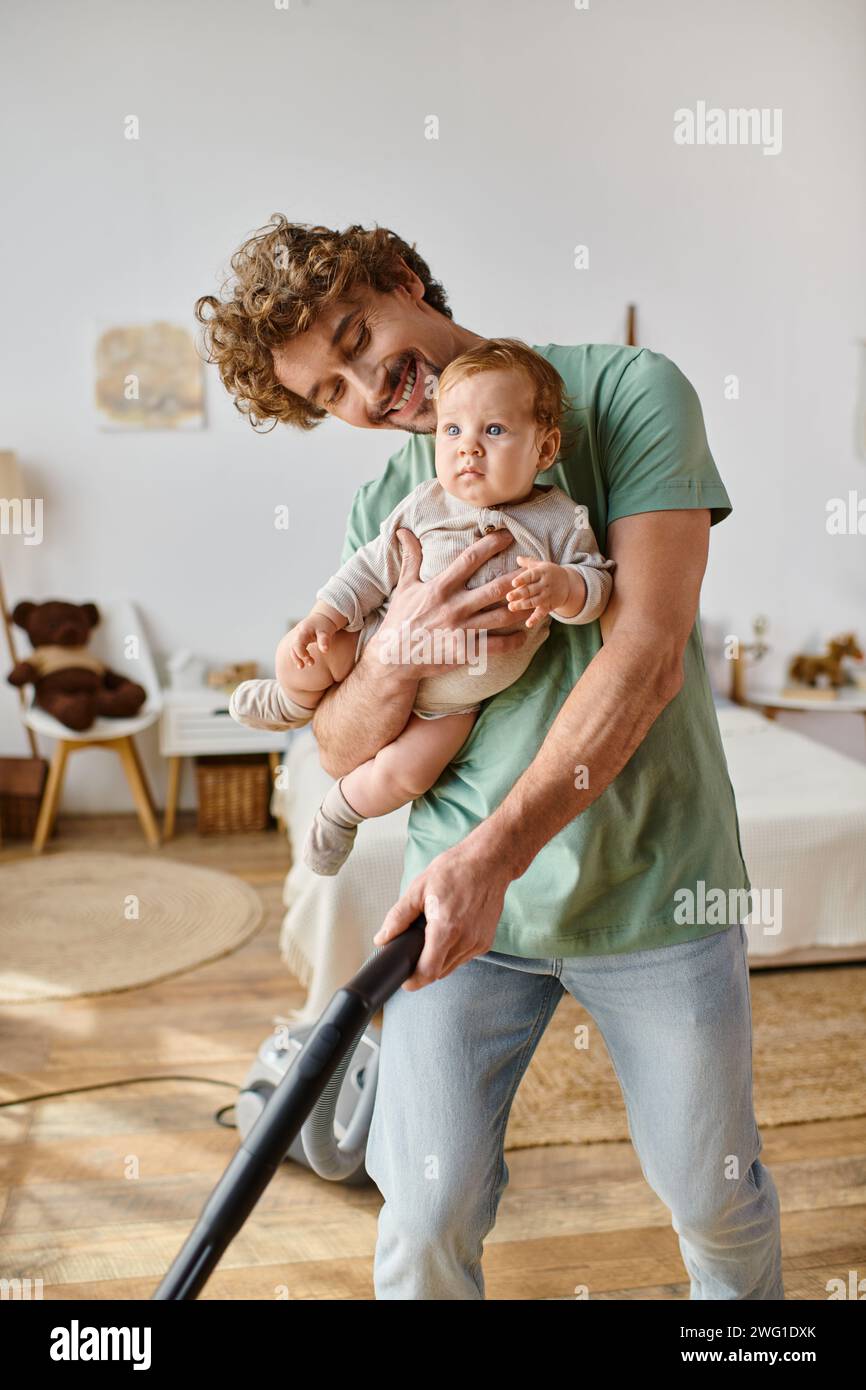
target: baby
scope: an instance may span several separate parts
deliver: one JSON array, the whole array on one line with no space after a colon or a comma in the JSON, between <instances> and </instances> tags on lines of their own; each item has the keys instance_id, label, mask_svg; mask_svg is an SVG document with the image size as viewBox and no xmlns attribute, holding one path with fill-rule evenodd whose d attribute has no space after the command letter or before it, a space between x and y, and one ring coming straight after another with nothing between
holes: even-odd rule
<instances>
[{"instance_id":1,"label":"baby","mask_svg":"<svg viewBox=\"0 0 866 1390\"><path fill-rule=\"evenodd\" d=\"M609 601L614 563L600 555L586 511L556 486L538 484L537 477L556 462L561 440L559 425L566 403L563 381L553 366L517 339L490 339L460 355L443 370L438 383L435 478L418 485L382 522L378 536L359 549L319 591L312 611L283 638L277 653L277 680L242 682L231 697L230 712L237 721L258 728L295 728L310 721L325 690L346 676L379 623L401 571L401 548L395 532L403 526L416 534L422 548L421 581L437 576L480 535L505 526L514 542L468 578L467 587L476 587L501 574L512 578L507 607L526 616L527 640L515 651L487 656L485 631L480 629L477 658L419 681L414 707L400 736L335 783L323 800L302 850L303 859L317 874L335 875L351 851L361 821L386 814L426 793L466 741L482 701L519 679L550 630L550 618L577 625L597 621ZM463 633L432 634L442 647Z\"/></svg>"}]
</instances>

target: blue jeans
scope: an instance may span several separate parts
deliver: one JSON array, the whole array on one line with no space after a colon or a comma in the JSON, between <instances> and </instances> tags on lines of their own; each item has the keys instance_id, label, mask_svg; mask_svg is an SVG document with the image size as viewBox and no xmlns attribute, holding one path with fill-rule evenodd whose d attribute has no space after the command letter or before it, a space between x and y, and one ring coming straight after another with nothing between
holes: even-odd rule
<instances>
[{"instance_id":1,"label":"blue jeans","mask_svg":"<svg viewBox=\"0 0 866 1390\"><path fill-rule=\"evenodd\" d=\"M670 1210L694 1299L783 1300L779 1203L772 1176L759 1160L762 1143L753 1112L751 1005L745 928L733 925L701 939L640 952L561 959L529 959L488 951L416 993L398 989L385 1006L377 1092L365 1167L382 1194L374 1268L376 1299L484 1299L482 1250L510 1175L503 1155L506 1126L516 1090L565 989L590 1013L603 1037L623 1092L632 1141L648 1184ZM570 1064L580 1066L580 1051L575 1051Z\"/></svg>"}]
</instances>

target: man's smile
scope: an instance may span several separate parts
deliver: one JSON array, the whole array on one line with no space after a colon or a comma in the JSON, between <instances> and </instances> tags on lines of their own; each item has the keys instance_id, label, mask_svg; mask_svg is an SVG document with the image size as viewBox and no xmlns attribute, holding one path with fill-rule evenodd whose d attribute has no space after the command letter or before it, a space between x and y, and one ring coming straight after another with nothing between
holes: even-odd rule
<instances>
[{"instance_id":1,"label":"man's smile","mask_svg":"<svg viewBox=\"0 0 866 1390\"><path fill-rule=\"evenodd\" d=\"M423 380L417 359L413 356L408 361L402 373L396 390L385 412L389 422L398 423L414 413L423 392Z\"/></svg>"}]
</instances>

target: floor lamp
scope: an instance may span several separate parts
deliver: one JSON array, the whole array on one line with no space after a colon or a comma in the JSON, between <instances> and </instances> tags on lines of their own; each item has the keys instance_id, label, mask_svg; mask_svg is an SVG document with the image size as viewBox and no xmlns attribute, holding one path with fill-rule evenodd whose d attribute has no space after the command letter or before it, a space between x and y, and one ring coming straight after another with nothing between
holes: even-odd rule
<instances>
[{"instance_id":1,"label":"floor lamp","mask_svg":"<svg viewBox=\"0 0 866 1390\"><path fill-rule=\"evenodd\" d=\"M18 503L19 508L23 507L24 495L23 483L15 452L6 450L0 450L0 505L3 509L3 516L8 519L14 515L14 502ZM2 572L0 565L0 612L10 660L10 668L15 665L18 659L15 644L11 615L7 608ZM39 757L39 751L34 731L25 726L31 750L34 757ZM24 687L19 687L19 697L23 710L28 707ZM4 533L0 529L0 537Z\"/></svg>"}]
</instances>

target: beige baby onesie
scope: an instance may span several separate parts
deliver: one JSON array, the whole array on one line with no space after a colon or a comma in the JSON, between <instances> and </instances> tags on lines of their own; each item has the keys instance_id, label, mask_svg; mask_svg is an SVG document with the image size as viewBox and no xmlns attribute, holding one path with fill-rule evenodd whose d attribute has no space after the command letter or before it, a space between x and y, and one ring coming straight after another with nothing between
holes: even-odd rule
<instances>
[{"instance_id":1,"label":"beige baby onesie","mask_svg":"<svg viewBox=\"0 0 866 1390\"><path fill-rule=\"evenodd\" d=\"M435 478L418 485L382 522L379 534L355 553L315 595L347 617L347 630L360 632L356 656L381 622L401 570L401 548L395 532L405 526L417 536L423 551L419 577L424 582L438 575L482 535L505 526L515 540L470 576L465 587L476 588L507 572L519 571L518 554L575 567L586 581L585 607L575 617L556 619L569 624L586 624L599 619L610 597L615 562L601 556L585 507L578 505L558 487L537 485L528 499L491 508L475 506L449 494ZM428 718L477 710L479 703L518 680L551 629L549 616L528 632L527 640L518 651L488 656L482 634L467 634L465 664L419 681L414 712ZM447 653L448 634L430 634L431 659L439 659L434 645L439 640ZM530 610L522 610L511 627L496 632L521 630ZM415 659L428 660L426 651Z\"/></svg>"}]
</instances>

